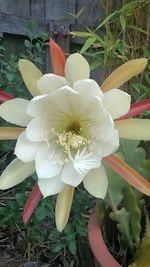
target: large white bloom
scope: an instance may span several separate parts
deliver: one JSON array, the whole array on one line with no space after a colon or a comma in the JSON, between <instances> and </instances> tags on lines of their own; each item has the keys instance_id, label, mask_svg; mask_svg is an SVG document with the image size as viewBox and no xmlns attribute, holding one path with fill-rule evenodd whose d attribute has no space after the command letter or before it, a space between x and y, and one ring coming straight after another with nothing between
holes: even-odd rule
<instances>
[{"instance_id":1,"label":"large white bloom","mask_svg":"<svg viewBox=\"0 0 150 267\"><path fill-rule=\"evenodd\" d=\"M30 101L18 99L8 101L1 106L1 112L2 117L11 122L26 127L25 131L19 136L15 149L16 156L22 161L26 163L35 161L35 168L39 179L38 184L44 197L58 193L63 189L66 184L76 187L83 181L84 187L93 195L97 197L104 198L107 190L107 177L104 168L101 163L102 158L111 154L119 147L119 139L118 132L115 128L113 119L118 118L128 112L130 107L130 96L126 93L118 89L113 89L108 92L103 94L95 80L89 79L90 72L88 62L78 53L72 55L67 59L65 67L65 78L52 74L45 74L39 79L37 84L41 95L35 97ZM12 110L17 101L18 114L13 115ZM19 109L23 111L20 114Z\"/></svg>"}]
</instances>

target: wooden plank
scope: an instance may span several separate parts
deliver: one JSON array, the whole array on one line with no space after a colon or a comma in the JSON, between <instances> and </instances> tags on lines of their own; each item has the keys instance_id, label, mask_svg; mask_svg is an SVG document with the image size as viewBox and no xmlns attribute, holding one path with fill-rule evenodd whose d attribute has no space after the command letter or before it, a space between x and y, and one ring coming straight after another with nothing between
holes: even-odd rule
<instances>
[{"instance_id":1,"label":"wooden plank","mask_svg":"<svg viewBox=\"0 0 150 267\"><path fill-rule=\"evenodd\" d=\"M28 19L24 19L14 16L5 14L1 14L0 17L0 32L15 34L24 35L28 36L28 31L27 26L29 22L29 20ZM49 32L49 25L48 21L46 24L45 20L35 20L35 21L37 24L37 32Z\"/></svg>"},{"instance_id":2,"label":"wooden plank","mask_svg":"<svg viewBox=\"0 0 150 267\"><path fill-rule=\"evenodd\" d=\"M30 14L31 18L43 18L41 19L45 18L46 10L45 4L45 0L30 0Z\"/></svg>"},{"instance_id":3,"label":"wooden plank","mask_svg":"<svg viewBox=\"0 0 150 267\"><path fill-rule=\"evenodd\" d=\"M74 23L75 21L75 17L73 16L72 15L76 13L76 0L54 0L48 1L50 0L45 0L46 6L46 14L45 18L49 20L58 21L67 21L71 23Z\"/></svg>"},{"instance_id":4,"label":"wooden plank","mask_svg":"<svg viewBox=\"0 0 150 267\"><path fill-rule=\"evenodd\" d=\"M50 0L52 1L46 0L46 14L45 18L50 20L57 21L62 21L67 20L67 0L61 1L63 0Z\"/></svg>"},{"instance_id":5,"label":"wooden plank","mask_svg":"<svg viewBox=\"0 0 150 267\"><path fill-rule=\"evenodd\" d=\"M27 17L25 18L29 17L29 0L23 1L25 0L6 0L4 1L0 1L0 12L3 14L10 14L15 15L21 17Z\"/></svg>"},{"instance_id":6,"label":"wooden plank","mask_svg":"<svg viewBox=\"0 0 150 267\"><path fill-rule=\"evenodd\" d=\"M102 3L102 0L93 0L95 1L87 0L76 0L77 6L77 13L81 11L82 9L82 12L78 18L77 21L77 23L87 26L89 26L98 25L102 20L104 15Z\"/></svg>"}]
</instances>

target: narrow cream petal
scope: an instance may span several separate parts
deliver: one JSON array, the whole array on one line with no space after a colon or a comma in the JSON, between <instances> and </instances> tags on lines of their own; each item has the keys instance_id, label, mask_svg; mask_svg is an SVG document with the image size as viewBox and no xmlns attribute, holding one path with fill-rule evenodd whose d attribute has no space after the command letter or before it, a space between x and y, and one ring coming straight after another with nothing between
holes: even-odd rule
<instances>
[{"instance_id":1,"label":"narrow cream petal","mask_svg":"<svg viewBox=\"0 0 150 267\"><path fill-rule=\"evenodd\" d=\"M96 96L100 98L104 97L103 96L103 93L100 88L96 81L95 81L91 79L83 79L85 80L80 80L75 82L73 86L73 89L77 91L79 93L84 96L87 94L91 95L92 96Z\"/></svg>"},{"instance_id":2,"label":"narrow cream petal","mask_svg":"<svg viewBox=\"0 0 150 267\"><path fill-rule=\"evenodd\" d=\"M35 96L41 94L37 86L37 81L42 77L42 73L33 63L28 60L24 59L20 59L18 63L19 69L25 84L26 85L28 89L31 94L31 95Z\"/></svg>"},{"instance_id":3,"label":"narrow cream petal","mask_svg":"<svg viewBox=\"0 0 150 267\"><path fill-rule=\"evenodd\" d=\"M67 224L70 213L71 208L73 199L74 191L74 187L67 185L66 185L62 191L58 196L57 198L55 210L55 214L56 226L58 230L58 231L62 232L66 225Z\"/></svg>"},{"instance_id":4,"label":"narrow cream petal","mask_svg":"<svg viewBox=\"0 0 150 267\"><path fill-rule=\"evenodd\" d=\"M121 90L117 89L113 89L105 93L104 94L104 98L103 96L102 102L105 108L109 111L112 116L113 119L116 119L124 115L128 112L130 108L131 96L125 92Z\"/></svg>"},{"instance_id":5,"label":"narrow cream petal","mask_svg":"<svg viewBox=\"0 0 150 267\"><path fill-rule=\"evenodd\" d=\"M35 158L36 153L41 149L44 144L43 142L32 142L28 140L26 136L26 131L22 132L17 141L15 148L15 152L14 152L17 157L24 162L30 162L34 160Z\"/></svg>"},{"instance_id":6,"label":"narrow cream petal","mask_svg":"<svg viewBox=\"0 0 150 267\"><path fill-rule=\"evenodd\" d=\"M101 86L102 91L105 92L109 90L114 88L118 88L133 77L137 75L142 72L145 68L148 62L149 61L145 58L139 58L141 59L137 59L131 60L125 63L115 70L109 75Z\"/></svg>"},{"instance_id":7,"label":"narrow cream petal","mask_svg":"<svg viewBox=\"0 0 150 267\"><path fill-rule=\"evenodd\" d=\"M118 130L119 134L119 135L121 138L125 138L135 140L150 140L150 120L146 119L126 119L124 120L119 120L115 122L115 125Z\"/></svg>"},{"instance_id":8,"label":"narrow cream petal","mask_svg":"<svg viewBox=\"0 0 150 267\"><path fill-rule=\"evenodd\" d=\"M21 126L26 126L31 119L30 115L29 115L26 113L27 107L29 103L29 101L24 99L18 98L13 99L9 100L4 103L0 105L0 116L5 120L13 124L15 124Z\"/></svg>"},{"instance_id":9,"label":"narrow cream petal","mask_svg":"<svg viewBox=\"0 0 150 267\"><path fill-rule=\"evenodd\" d=\"M0 127L0 140L16 140L18 138L22 131L24 131L24 128L14 127Z\"/></svg>"},{"instance_id":10,"label":"narrow cream petal","mask_svg":"<svg viewBox=\"0 0 150 267\"><path fill-rule=\"evenodd\" d=\"M84 177L87 174L84 172L79 173L74 167L72 162L66 162L64 165L64 166L61 173L61 180L66 184L71 185L75 187L79 185L82 181Z\"/></svg>"},{"instance_id":11,"label":"narrow cream petal","mask_svg":"<svg viewBox=\"0 0 150 267\"><path fill-rule=\"evenodd\" d=\"M45 197L56 194L60 192L61 192L65 185L60 179L60 176L55 176L54 178L48 179L41 178L41 180L39 177L38 182L38 184L41 192L44 197Z\"/></svg>"},{"instance_id":12,"label":"narrow cream petal","mask_svg":"<svg viewBox=\"0 0 150 267\"><path fill-rule=\"evenodd\" d=\"M108 183L107 176L104 167L102 165L98 168L94 169L89 172L88 173L83 180L83 183L86 190L92 195L98 198L100 198L104 199L107 191Z\"/></svg>"},{"instance_id":13,"label":"narrow cream petal","mask_svg":"<svg viewBox=\"0 0 150 267\"><path fill-rule=\"evenodd\" d=\"M76 81L84 79L89 79L90 75L90 69L89 65L87 61L82 55L78 53L74 53L67 58L65 66L65 76L70 85L72 86Z\"/></svg>"},{"instance_id":14,"label":"narrow cream petal","mask_svg":"<svg viewBox=\"0 0 150 267\"><path fill-rule=\"evenodd\" d=\"M66 79L64 77L49 73L44 75L38 80L37 84L39 89L42 95L43 94L48 94L54 92L55 90L60 88L66 85L68 85L68 83Z\"/></svg>"},{"instance_id":15,"label":"narrow cream petal","mask_svg":"<svg viewBox=\"0 0 150 267\"><path fill-rule=\"evenodd\" d=\"M39 178L47 178L45 179L51 178L59 174L62 168L62 161L55 157L58 157L62 155L55 155L56 150L55 145L55 143L53 148L51 143L50 145L52 146L48 147L44 147L40 150L39 151L36 155L35 161L36 165L36 171Z\"/></svg>"},{"instance_id":16,"label":"narrow cream petal","mask_svg":"<svg viewBox=\"0 0 150 267\"><path fill-rule=\"evenodd\" d=\"M17 158L16 158L9 164L2 174L0 178L0 189L3 190L8 189L20 183L35 172L35 167L34 162L26 163L25 163L21 161Z\"/></svg>"}]
</instances>

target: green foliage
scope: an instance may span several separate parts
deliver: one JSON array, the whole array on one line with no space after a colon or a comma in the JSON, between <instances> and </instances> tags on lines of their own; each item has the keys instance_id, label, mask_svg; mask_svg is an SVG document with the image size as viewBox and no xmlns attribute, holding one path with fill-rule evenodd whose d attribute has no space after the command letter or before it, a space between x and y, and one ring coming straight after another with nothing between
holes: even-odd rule
<instances>
[{"instance_id":1,"label":"green foliage","mask_svg":"<svg viewBox=\"0 0 150 267\"><path fill-rule=\"evenodd\" d=\"M150 46L149 18L149 14L150 4L149 0L132 0L130 1L126 0L122 2L118 0L115 4L115 9L113 4L108 1L103 1L103 5L105 13L104 19L94 30L87 27L87 31L81 32L71 32L72 35L77 37L84 38L85 42L81 49L81 53L85 53L86 56L90 57L91 65L91 70L95 70L93 69L104 66L110 71L120 65L131 59L135 58L144 57L150 59L149 44ZM134 78L130 84L129 91L132 95L133 100L137 102L146 98L149 98L150 96L149 90L150 64L148 64L146 71L142 74ZM144 116L148 117L150 113L145 112Z\"/></svg>"},{"instance_id":2,"label":"green foliage","mask_svg":"<svg viewBox=\"0 0 150 267\"><path fill-rule=\"evenodd\" d=\"M135 251L135 250L139 245L140 241L141 227L141 211L142 205L141 198L141 194L129 186L125 180L124 180L111 169L106 166L106 168L108 179L108 189L107 194L105 200L105 210L108 206L111 208L110 217L113 220L117 223L117 227L120 233L122 245L125 248L129 247L131 252ZM120 142L120 147L118 151L118 155L122 158L128 163L135 169L143 175L148 178L148 171L145 170L142 165L145 159L145 152L143 148L139 147L139 141L137 141L122 139ZM103 219L103 226L105 222Z\"/></svg>"},{"instance_id":3,"label":"green foliage","mask_svg":"<svg viewBox=\"0 0 150 267\"><path fill-rule=\"evenodd\" d=\"M0 67L1 71L0 88L6 92L18 97L28 98L31 96L30 95L27 90L23 83L20 73L18 69L18 61L20 58L24 58L30 60L34 63L39 67L43 67L42 64L42 59L43 55L46 50L48 35L47 33L40 33L36 31L37 27L36 23L32 22L31 21L28 25L28 36L24 41L24 53L20 53L15 55L14 54L10 54L8 59L8 57L6 49L3 45L4 38L2 34L0 37Z\"/></svg>"}]
</instances>

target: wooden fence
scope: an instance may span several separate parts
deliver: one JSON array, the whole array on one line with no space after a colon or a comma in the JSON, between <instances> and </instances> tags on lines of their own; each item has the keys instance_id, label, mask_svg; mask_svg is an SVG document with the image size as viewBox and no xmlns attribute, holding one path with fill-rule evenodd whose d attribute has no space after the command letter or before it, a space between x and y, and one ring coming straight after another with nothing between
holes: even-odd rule
<instances>
[{"instance_id":1,"label":"wooden fence","mask_svg":"<svg viewBox=\"0 0 150 267\"><path fill-rule=\"evenodd\" d=\"M80 43L82 40L75 38L71 39L69 34L70 30L79 30L83 29L87 26L91 27L98 24L102 20L103 16L102 1L100 0L34 0L0 0L0 32L7 34L8 40L6 43L9 47L10 52L14 52L19 49L19 47L23 41L18 41L23 39L23 36L28 36L28 31L27 26L30 21L34 21L37 25L37 32L46 32L57 41L58 44L62 47L65 52L69 52L70 50L71 43ZM12 50L13 45L15 51ZM20 39L18 40L18 34ZM17 46L18 42L20 44Z\"/></svg>"}]
</instances>

